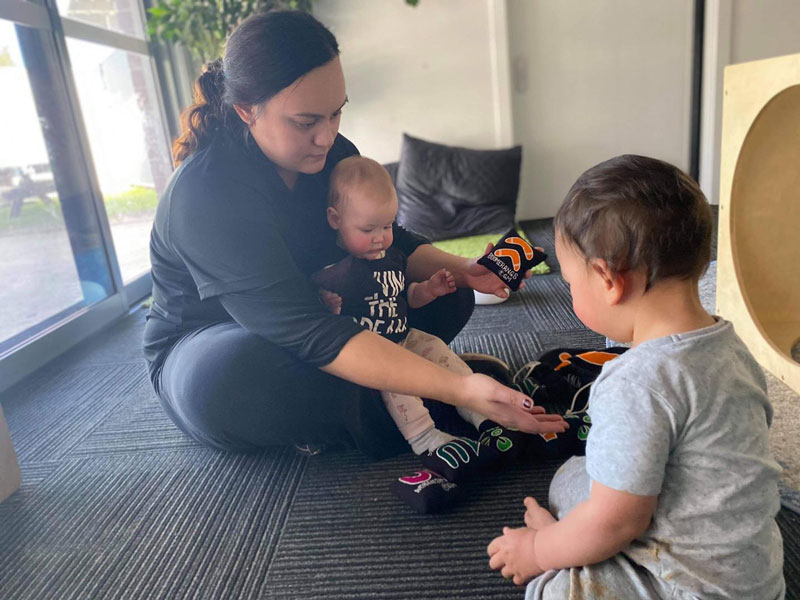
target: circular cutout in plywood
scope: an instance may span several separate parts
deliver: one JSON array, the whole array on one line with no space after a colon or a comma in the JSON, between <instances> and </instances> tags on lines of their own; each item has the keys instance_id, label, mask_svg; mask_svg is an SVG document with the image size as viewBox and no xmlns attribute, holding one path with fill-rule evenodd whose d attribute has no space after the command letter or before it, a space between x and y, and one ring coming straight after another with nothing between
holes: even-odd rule
<instances>
[{"instance_id":1,"label":"circular cutout in plywood","mask_svg":"<svg viewBox=\"0 0 800 600\"><path fill-rule=\"evenodd\" d=\"M730 199L732 253L736 274L743 298L752 318L764 337L774 348L787 357L792 357L793 346L800 337L800 225L800 106L800 84L787 88L772 98L763 108L753 122L741 147L734 174Z\"/></svg>"}]
</instances>

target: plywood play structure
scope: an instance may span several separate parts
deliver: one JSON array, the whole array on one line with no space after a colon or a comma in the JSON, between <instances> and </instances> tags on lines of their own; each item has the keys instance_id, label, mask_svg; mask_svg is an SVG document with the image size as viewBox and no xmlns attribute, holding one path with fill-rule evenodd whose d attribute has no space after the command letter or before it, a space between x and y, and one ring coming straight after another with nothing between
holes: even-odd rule
<instances>
[{"instance_id":1,"label":"plywood play structure","mask_svg":"<svg viewBox=\"0 0 800 600\"><path fill-rule=\"evenodd\" d=\"M725 70L723 106L719 212L717 313L734 323L737 332L751 350L760 364L794 390L800 394L800 364L791 355L800 340L800 54L728 66Z\"/></svg>"}]
</instances>

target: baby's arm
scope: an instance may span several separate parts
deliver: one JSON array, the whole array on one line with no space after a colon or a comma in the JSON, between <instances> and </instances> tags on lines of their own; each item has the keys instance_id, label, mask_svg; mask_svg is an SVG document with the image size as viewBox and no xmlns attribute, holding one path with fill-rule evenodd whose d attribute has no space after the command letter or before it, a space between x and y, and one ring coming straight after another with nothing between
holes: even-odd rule
<instances>
[{"instance_id":1,"label":"baby's arm","mask_svg":"<svg viewBox=\"0 0 800 600\"><path fill-rule=\"evenodd\" d=\"M535 545L535 551L544 569L558 569L597 563L613 556L648 529L657 504L657 496L643 496L613 489L593 480L589 500L579 504L561 520L539 531Z\"/></svg>"},{"instance_id":2,"label":"baby's arm","mask_svg":"<svg viewBox=\"0 0 800 600\"><path fill-rule=\"evenodd\" d=\"M488 548L491 569L500 569L505 577L513 577L515 583L520 584L547 570L582 566L597 563L613 556L646 531L650 524L657 502L657 496L641 496L615 490L593 480L589 500L579 504L561 520L545 525L540 529L525 528L513 529L504 528L504 534L491 542Z\"/></svg>"},{"instance_id":3,"label":"baby's arm","mask_svg":"<svg viewBox=\"0 0 800 600\"><path fill-rule=\"evenodd\" d=\"M320 298L324 305L329 309L331 313L338 315L341 314L342 302L341 296L331 291L320 288L319 293Z\"/></svg>"},{"instance_id":4,"label":"baby's arm","mask_svg":"<svg viewBox=\"0 0 800 600\"><path fill-rule=\"evenodd\" d=\"M441 296L454 292L456 288L453 275L446 269L440 269L427 280L420 283L411 283L408 288L407 295L407 301L410 308L419 308L431 302Z\"/></svg>"},{"instance_id":5,"label":"baby's arm","mask_svg":"<svg viewBox=\"0 0 800 600\"><path fill-rule=\"evenodd\" d=\"M342 304L343 300L340 294L343 284L349 278L352 261L352 257L347 257L338 262L327 266L323 269L312 274L311 279L319 288L319 295L322 302L333 314L341 314Z\"/></svg>"}]
</instances>

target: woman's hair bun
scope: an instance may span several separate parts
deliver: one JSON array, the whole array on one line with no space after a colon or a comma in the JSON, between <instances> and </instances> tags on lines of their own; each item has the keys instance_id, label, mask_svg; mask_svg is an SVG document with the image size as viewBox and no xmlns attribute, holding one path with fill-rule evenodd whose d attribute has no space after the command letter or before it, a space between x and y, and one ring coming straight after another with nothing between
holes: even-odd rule
<instances>
[{"instance_id":1,"label":"woman's hair bun","mask_svg":"<svg viewBox=\"0 0 800 600\"><path fill-rule=\"evenodd\" d=\"M220 114L225 92L225 82L224 63L222 57L204 64L201 74L197 79L195 93L196 95L195 102L207 104L212 113L218 115Z\"/></svg>"}]
</instances>

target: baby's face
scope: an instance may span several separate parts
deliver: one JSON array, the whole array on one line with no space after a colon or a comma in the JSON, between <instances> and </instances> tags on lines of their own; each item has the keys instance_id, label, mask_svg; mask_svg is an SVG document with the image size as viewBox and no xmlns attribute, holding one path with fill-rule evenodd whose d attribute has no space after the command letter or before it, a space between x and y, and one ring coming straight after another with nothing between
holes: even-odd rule
<instances>
[{"instance_id":1,"label":"baby's face","mask_svg":"<svg viewBox=\"0 0 800 600\"><path fill-rule=\"evenodd\" d=\"M349 253L357 257L371 260L380 259L393 242L392 226L397 212L397 200L394 194L388 197L378 195L367 186L356 190L352 190L338 211L338 224L339 238L342 245Z\"/></svg>"},{"instance_id":2,"label":"baby's face","mask_svg":"<svg viewBox=\"0 0 800 600\"><path fill-rule=\"evenodd\" d=\"M624 302L618 297L614 300L606 265L598 265L598 259L587 260L575 246L565 241L559 231L555 237L555 249L561 272L562 278L569 286L575 314L587 327L612 339L621 342L631 341L635 317L635 313L628 309L630 296Z\"/></svg>"},{"instance_id":3,"label":"baby's face","mask_svg":"<svg viewBox=\"0 0 800 600\"><path fill-rule=\"evenodd\" d=\"M588 327L596 332L606 334L608 317L602 293L602 283L597 275L588 264L586 260L575 247L564 240L560 233L556 233L555 248L562 278L570 288L574 313Z\"/></svg>"}]
</instances>

